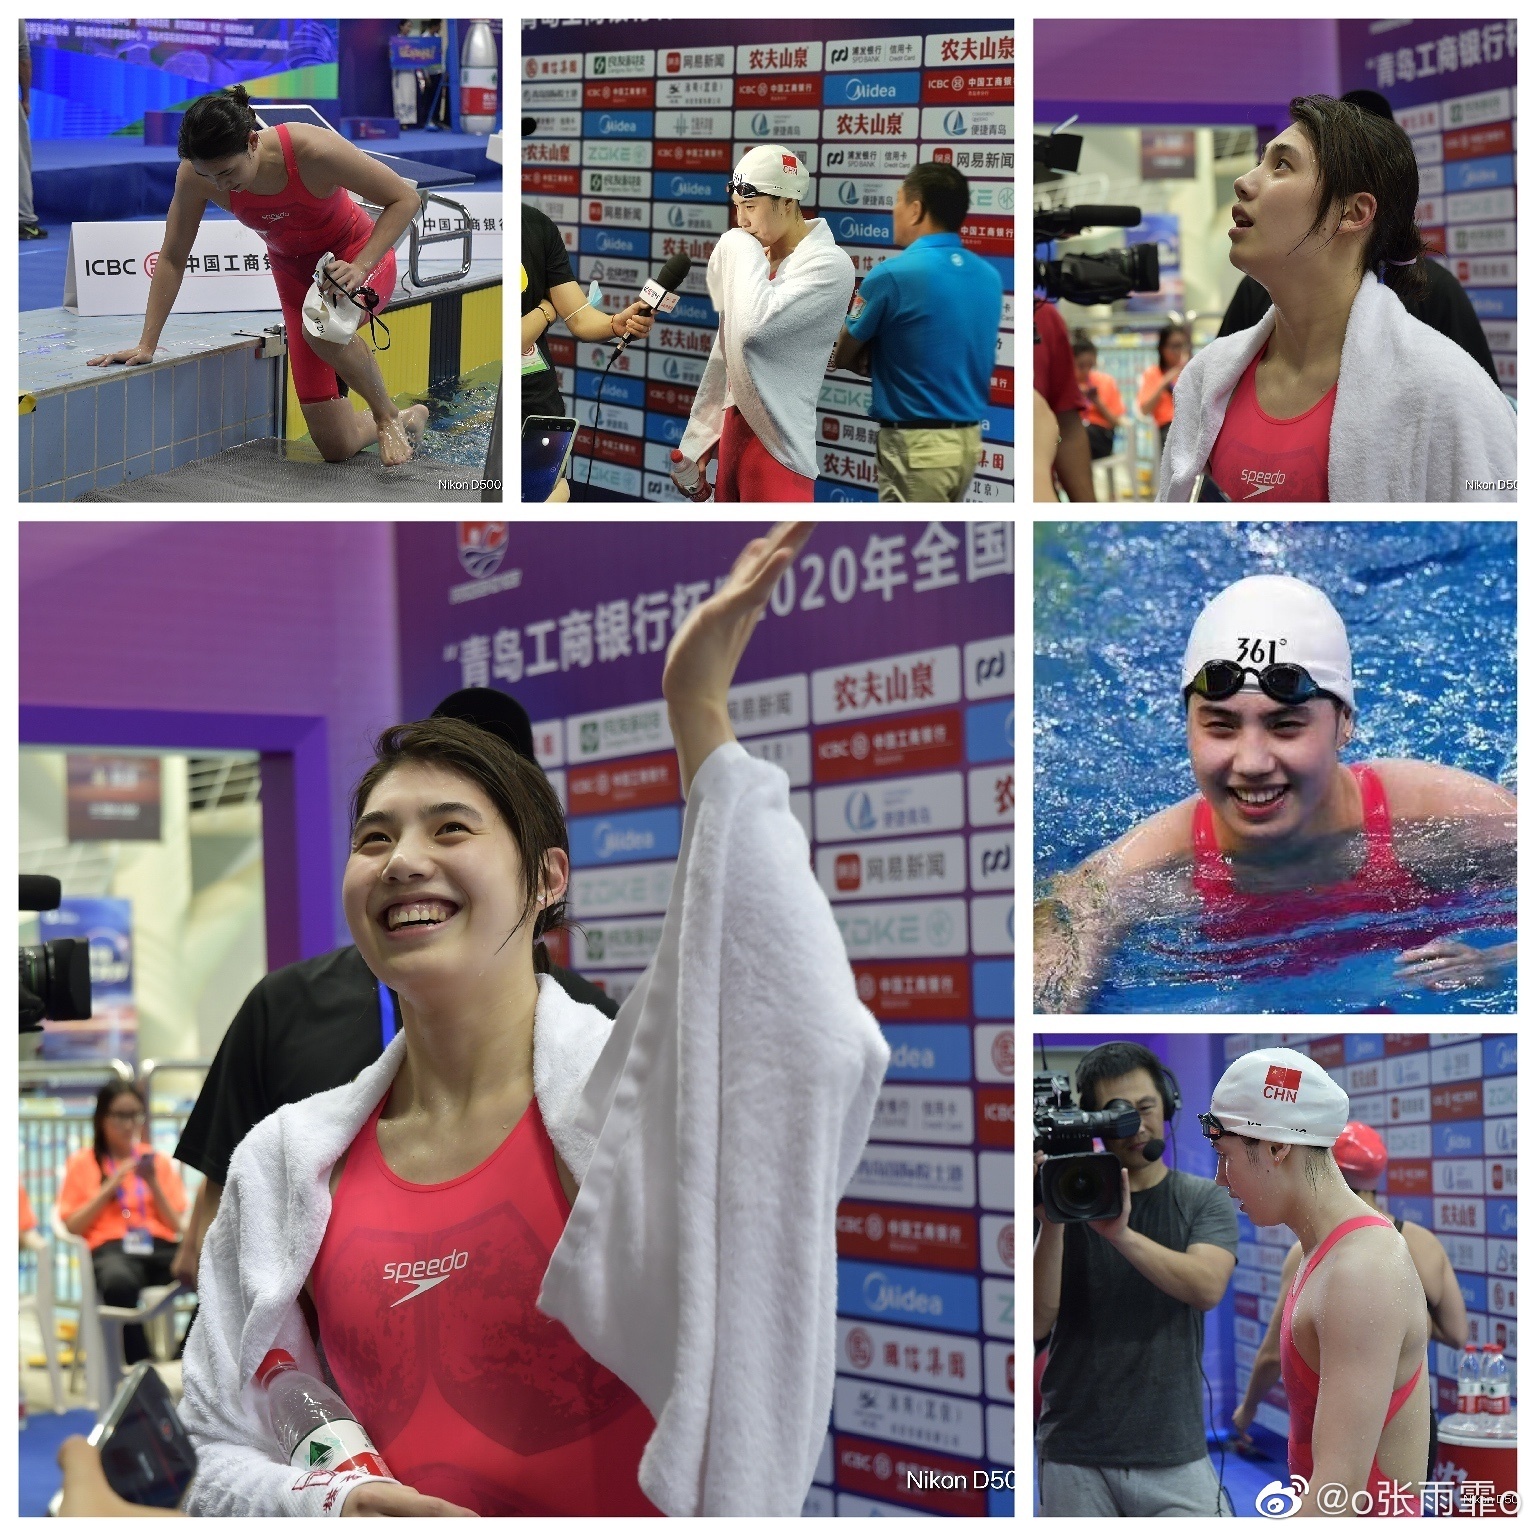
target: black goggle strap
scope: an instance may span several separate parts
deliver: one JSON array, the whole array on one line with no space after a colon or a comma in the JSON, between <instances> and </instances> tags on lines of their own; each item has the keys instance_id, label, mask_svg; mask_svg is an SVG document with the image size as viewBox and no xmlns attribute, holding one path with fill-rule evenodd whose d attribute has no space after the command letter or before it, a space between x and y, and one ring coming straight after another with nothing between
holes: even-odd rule
<instances>
[{"instance_id":1,"label":"black goggle strap","mask_svg":"<svg viewBox=\"0 0 1536 1536\"><path fill-rule=\"evenodd\" d=\"M734 177L728 186L728 192L733 192L745 199L753 198L765 195L754 186Z\"/></svg>"},{"instance_id":2,"label":"black goggle strap","mask_svg":"<svg viewBox=\"0 0 1536 1536\"><path fill-rule=\"evenodd\" d=\"M1274 663L1262 670L1223 660L1205 663L1187 689L1209 700L1223 700L1241 691L1245 678L1252 674L1258 681L1261 691L1277 702L1285 704L1299 704L1319 695L1321 691L1305 668L1293 663ZM1288 674L1294 681L1294 686L1285 688L1276 673ZM1219 673L1224 679L1219 683L1213 673Z\"/></svg>"}]
</instances>

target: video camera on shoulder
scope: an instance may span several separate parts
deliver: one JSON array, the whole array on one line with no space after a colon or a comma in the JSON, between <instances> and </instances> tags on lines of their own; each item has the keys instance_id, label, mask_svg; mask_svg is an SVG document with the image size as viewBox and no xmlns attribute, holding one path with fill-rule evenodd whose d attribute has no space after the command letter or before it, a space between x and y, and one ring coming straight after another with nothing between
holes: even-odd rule
<instances>
[{"instance_id":1,"label":"video camera on shoulder","mask_svg":"<svg viewBox=\"0 0 1536 1536\"><path fill-rule=\"evenodd\" d=\"M1071 253L1054 260L1034 259L1034 288L1043 290L1047 299L1064 298L1081 306L1117 302L1133 292L1156 293L1160 288L1158 245L1147 242L1096 253ZM1036 246L1072 238L1091 228L1138 226L1142 221L1142 209L1126 205L1051 205L1051 185L1077 173L1083 137L1061 131L1076 121L1075 115L1054 132L1034 135L1034 239Z\"/></svg>"},{"instance_id":2,"label":"video camera on shoulder","mask_svg":"<svg viewBox=\"0 0 1536 1536\"><path fill-rule=\"evenodd\" d=\"M1140 1114L1124 1099L1111 1100L1101 1111L1086 1111L1072 1107L1069 1077L1065 1074L1038 1073L1034 1075L1034 1149L1047 1153L1047 1159L1035 1172L1034 1204L1043 1205L1047 1219L1059 1223L1109 1219L1119 1215L1122 1203L1120 1161L1110 1152L1092 1152L1094 1138L1133 1138L1140 1124Z\"/></svg>"}]
</instances>

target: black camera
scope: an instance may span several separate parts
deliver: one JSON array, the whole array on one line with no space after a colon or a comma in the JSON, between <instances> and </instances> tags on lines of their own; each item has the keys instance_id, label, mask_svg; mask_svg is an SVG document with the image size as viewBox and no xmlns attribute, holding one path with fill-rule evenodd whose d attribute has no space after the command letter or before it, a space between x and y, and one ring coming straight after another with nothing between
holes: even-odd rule
<instances>
[{"instance_id":1,"label":"black camera","mask_svg":"<svg viewBox=\"0 0 1536 1536\"><path fill-rule=\"evenodd\" d=\"M19 946L19 971L20 991L19 1028L22 1033L42 1031L44 1018L59 1021L90 1019L92 1015L89 944L86 938L59 938L37 945ZM60 882L51 876L20 876L19 906L22 911L37 912L55 910L62 899Z\"/></svg>"},{"instance_id":2,"label":"black camera","mask_svg":"<svg viewBox=\"0 0 1536 1536\"><path fill-rule=\"evenodd\" d=\"M1157 245L1145 242L1122 250L1091 254L1075 253L1050 261L1034 260L1034 288L1043 290L1048 299L1064 298L1081 305L1112 303L1134 292L1156 293L1161 286ZM1053 207L1037 202L1033 216L1035 245L1070 238L1093 226L1132 227L1142 222L1142 209L1132 206L1084 205ZM1077 171L1083 137L1058 132L1034 135L1034 181L1036 188L1061 180L1061 173Z\"/></svg>"},{"instance_id":3,"label":"black camera","mask_svg":"<svg viewBox=\"0 0 1536 1536\"><path fill-rule=\"evenodd\" d=\"M1097 1112L1072 1108L1069 1077L1065 1074L1038 1073L1034 1075L1034 1149L1048 1154L1035 1173L1034 1204L1043 1204L1047 1219L1060 1223L1108 1219L1118 1216L1122 1207L1121 1162L1112 1153L1091 1151L1094 1138L1127 1138L1135 1136L1140 1124L1140 1115L1126 1100L1116 1099Z\"/></svg>"}]
</instances>

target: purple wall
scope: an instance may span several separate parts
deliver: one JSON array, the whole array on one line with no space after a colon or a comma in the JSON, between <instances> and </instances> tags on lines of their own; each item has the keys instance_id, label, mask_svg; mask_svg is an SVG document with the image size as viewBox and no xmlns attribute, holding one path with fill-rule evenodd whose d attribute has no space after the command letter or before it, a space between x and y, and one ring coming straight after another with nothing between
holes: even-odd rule
<instances>
[{"instance_id":1,"label":"purple wall","mask_svg":"<svg viewBox=\"0 0 1536 1536\"><path fill-rule=\"evenodd\" d=\"M20 703L27 705L181 715L185 744L187 717L207 717L207 745L276 746L270 726L254 727L248 744L231 739L231 716L308 717L325 727L329 821L323 830L333 920L325 944L348 942L338 897L345 852L344 802L348 788L370 758L369 737L398 719L399 693L392 525L374 523L22 523L20 527ZM313 817L300 818L297 858L313 865Z\"/></svg>"},{"instance_id":2,"label":"purple wall","mask_svg":"<svg viewBox=\"0 0 1536 1536\"><path fill-rule=\"evenodd\" d=\"M1054 126L1077 112L1085 124L1142 123L1230 124L1286 122L1285 105L1294 94L1340 94L1337 23L1329 19L1261 20L1042 20L1034 23L1034 124Z\"/></svg>"}]
</instances>

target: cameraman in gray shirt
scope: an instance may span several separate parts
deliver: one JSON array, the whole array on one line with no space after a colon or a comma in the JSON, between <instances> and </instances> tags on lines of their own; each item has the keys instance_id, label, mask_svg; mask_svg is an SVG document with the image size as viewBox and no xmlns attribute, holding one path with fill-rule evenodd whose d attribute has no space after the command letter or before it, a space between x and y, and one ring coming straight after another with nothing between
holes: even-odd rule
<instances>
[{"instance_id":1,"label":"cameraman in gray shirt","mask_svg":"<svg viewBox=\"0 0 1536 1536\"><path fill-rule=\"evenodd\" d=\"M1148 1049L1133 1042L1110 1042L1089 1052L1078 1065L1078 1106L1097 1111L1116 1098L1130 1102L1142 1119L1134 1137L1103 1141L1121 1163L1122 1210L1113 1220L1056 1224L1036 1205L1039 1228L1034 1251L1034 1341L1050 1340L1037 1436L1039 1498L1044 1516L1230 1516L1206 1451L1200 1364L1204 1339L1204 1314L1221 1303L1237 1259L1237 1223L1231 1199L1214 1181L1171 1170L1162 1163L1166 1124L1180 1105L1177 1084Z\"/></svg>"}]
</instances>

